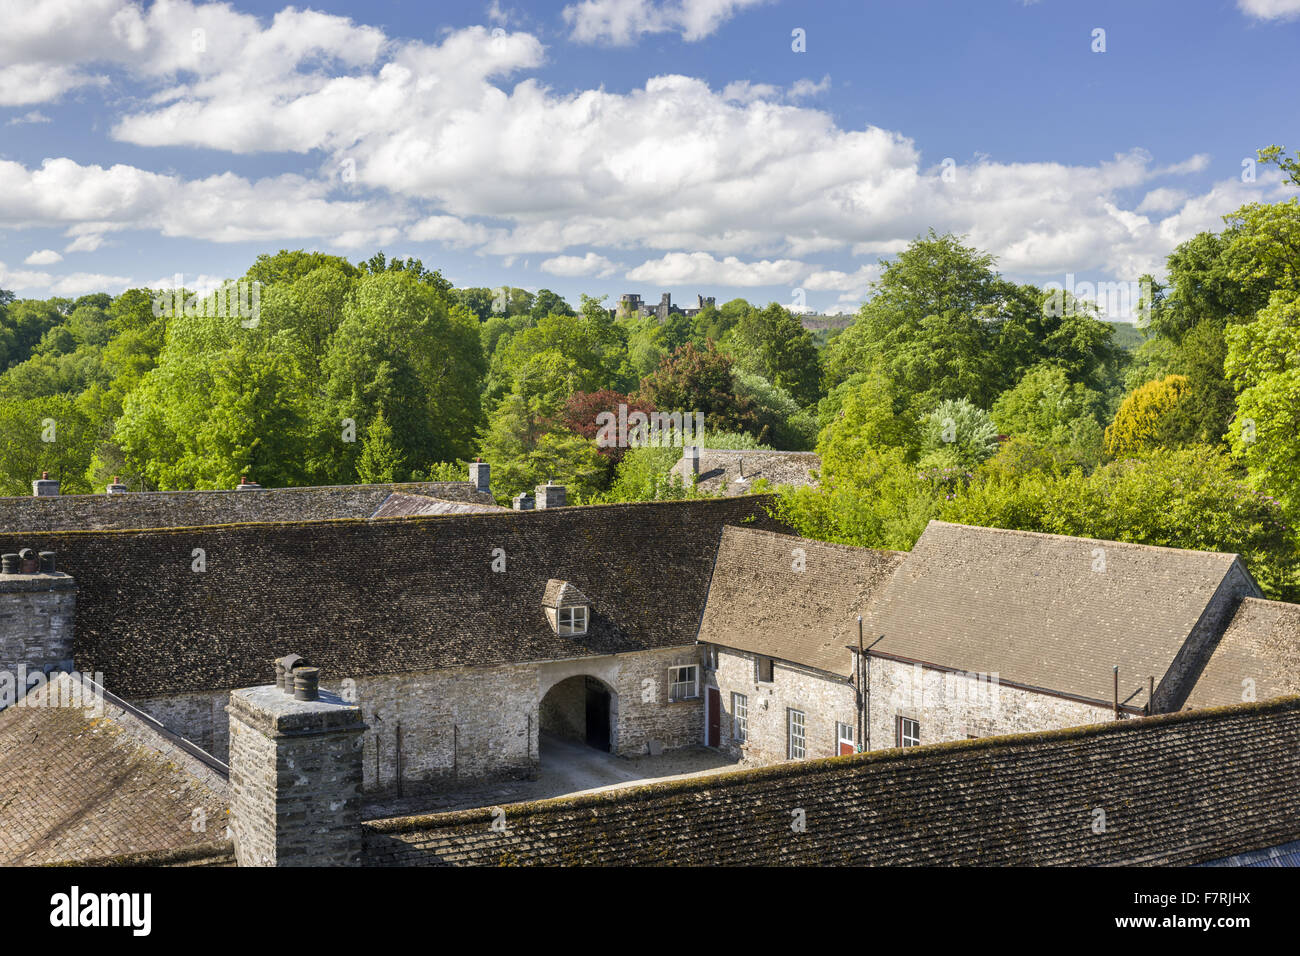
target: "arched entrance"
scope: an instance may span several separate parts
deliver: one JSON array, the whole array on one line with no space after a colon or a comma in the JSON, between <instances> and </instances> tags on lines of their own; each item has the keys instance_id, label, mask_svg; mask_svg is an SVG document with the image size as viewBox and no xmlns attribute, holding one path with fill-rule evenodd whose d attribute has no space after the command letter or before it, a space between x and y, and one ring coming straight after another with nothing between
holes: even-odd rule
<instances>
[{"instance_id":1,"label":"arched entrance","mask_svg":"<svg viewBox=\"0 0 1300 956\"><path fill-rule=\"evenodd\" d=\"M579 742L605 752L616 752L617 724L617 694L607 683L588 675L574 675L558 682L547 691L539 705L539 731L543 737L548 736Z\"/></svg>"}]
</instances>

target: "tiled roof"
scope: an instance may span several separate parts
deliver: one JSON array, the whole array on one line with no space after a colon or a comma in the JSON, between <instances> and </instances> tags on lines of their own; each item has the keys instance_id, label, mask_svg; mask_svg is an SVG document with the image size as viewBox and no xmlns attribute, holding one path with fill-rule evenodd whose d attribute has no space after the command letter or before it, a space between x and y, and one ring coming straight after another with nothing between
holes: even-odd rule
<instances>
[{"instance_id":1,"label":"tiled roof","mask_svg":"<svg viewBox=\"0 0 1300 956\"><path fill-rule=\"evenodd\" d=\"M1237 559L1236 555L1191 551L1037 533L973 527L932 520L904 562L880 590L864 619L868 643L883 635L875 650L887 655L975 672L998 674L1001 680L1095 700L1110 700L1113 694L1113 666L1120 666L1122 701L1140 687L1138 703L1145 703L1147 676L1161 680Z\"/></svg>"},{"instance_id":2,"label":"tiled roof","mask_svg":"<svg viewBox=\"0 0 1300 956\"><path fill-rule=\"evenodd\" d=\"M65 675L0 713L0 865L24 865L201 848L224 839L227 805L226 783L222 776L162 733L146 719L106 699L100 714L80 706L51 706L51 687L58 688L52 700L67 702L76 677Z\"/></svg>"},{"instance_id":3,"label":"tiled roof","mask_svg":"<svg viewBox=\"0 0 1300 956\"><path fill-rule=\"evenodd\" d=\"M371 517L378 518L431 515L480 513L511 510L497 505L477 502L455 501L423 495L394 492L388 496Z\"/></svg>"},{"instance_id":4,"label":"tiled roof","mask_svg":"<svg viewBox=\"0 0 1300 956\"><path fill-rule=\"evenodd\" d=\"M590 601L579 589L570 582L554 579L547 581L542 603L544 607L555 608L566 606L589 605Z\"/></svg>"},{"instance_id":5,"label":"tiled roof","mask_svg":"<svg viewBox=\"0 0 1300 956\"><path fill-rule=\"evenodd\" d=\"M755 497L598 506L468 515L133 531L0 535L0 550L24 547L58 552L59 568L74 577L78 586L74 659L81 672L102 672L111 691L128 698L186 691L207 691L268 683L274 658L296 652L323 669L324 680L460 666L571 658L693 644L722 527L742 523L778 527L765 513L770 497ZM540 603L548 579L569 580L592 601L588 631L580 636L557 636ZM195 572L196 552L202 551L207 570ZM506 570L493 570L499 553Z\"/></svg>"},{"instance_id":6,"label":"tiled roof","mask_svg":"<svg viewBox=\"0 0 1300 956\"><path fill-rule=\"evenodd\" d=\"M699 471L696 487L703 491L733 495L749 494L755 481L765 479L774 490L779 485L804 486L817 486L810 473L821 468L820 456L811 452L752 450L726 450L701 448L700 452ZM685 478L684 459L679 459L672 470Z\"/></svg>"},{"instance_id":7,"label":"tiled roof","mask_svg":"<svg viewBox=\"0 0 1300 956\"><path fill-rule=\"evenodd\" d=\"M1241 603L1193 688L1185 705L1194 707L1218 706L1300 693L1300 605L1246 597Z\"/></svg>"},{"instance_id":8,"label":"tiled roof","mask_svg":"<svg viewBox=\"0 0 1300 956\"><path fill-rule=\"evenodd\" d=\"M214 490L145 492L118 494L0 497L0 531L108 530L198 526L235 523L365 518L371 516L395 492L431 496L446 500L494 506L491 495L478 491L471 482L415 482L411 483L280 488L238 491Z\"/></svg>"},{"instance_id":9,"label":"tiled roof","mask_svg":"<svg viewBox=\"0 0 1300 956\"><path fill-rule=\"evenodd\" d=\"M853 672L853 654L848 648L858 643L856 616L863 612L874 592L906 556L901 553L831 544L769 532L731 527L724 529L698 640L794 662L846 677Z\"/></svg>"},{"instance_id":10,"label":"tiled roof","mask_svg":"<svg viewBox=\"0 0 1300 956\"><path fill-rule=\"evenodd\" d=\"M505 831L494 825L496 808L376 821L366 824L366 853L369 864L480 865L584 864L591 865L1186 865L1287 843L1300 837L1300 698L1185 712L1058 731L964 741L788 764L504 807Z\"/></svg>"}]
</instances>

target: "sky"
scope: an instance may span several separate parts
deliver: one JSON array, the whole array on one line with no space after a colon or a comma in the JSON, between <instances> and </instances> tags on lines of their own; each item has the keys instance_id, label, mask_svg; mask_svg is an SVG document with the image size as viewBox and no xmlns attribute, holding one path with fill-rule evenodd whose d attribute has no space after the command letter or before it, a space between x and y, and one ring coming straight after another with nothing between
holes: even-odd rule
<instances>
[{"instance_id":1,"label":"sky","mask_svg":"<svg viewBox=\"0 0 1300 956\"><path fill-rule=\"evenodd\" d=\"M583 0L553 3L366 1L291 7L274 3L104 0L0 0L0 288L39 298L182 284L196 291L243 274L259 253L304 248L362 260L376 252L417 257L459 286L550 288L577 305L580 293L693 303L696 293L833 313L857 308L886 260L929 229L963 235L1017 282L1137 281L1144 272L1162 276L1168 252L1243 204L1295 195L1273 167L1252 165L1256 150L1272 143L1299 148L1300 0Z\"/></svg>"}]
</instances>

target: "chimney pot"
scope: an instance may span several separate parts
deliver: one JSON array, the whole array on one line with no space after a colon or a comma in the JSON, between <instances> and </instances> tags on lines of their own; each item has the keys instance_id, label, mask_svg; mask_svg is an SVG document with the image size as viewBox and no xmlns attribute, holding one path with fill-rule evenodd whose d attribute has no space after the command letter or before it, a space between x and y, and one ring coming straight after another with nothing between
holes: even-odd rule
<instances>
[{"instance_id":1,"label":"chimney pot","mask_svg":"<svg viewBox=\"0 0 1300 956\"><path fill-rule=\"evenodd\" d=\"M249 481L246 476L242 476L236 490L261 490L261 485L254 481Z\"/></svg>"},{"instance_id":2,"label":"chimney pot","mask_svg":"<svg viewBox=\"0 0 1300 956\"><path fill-rule=\"evenodd\" d=\"M319 699L319 669L314 667L298 667L293 671L294 699L302 701L315 701Z\"/></svg>"}]
</instances>

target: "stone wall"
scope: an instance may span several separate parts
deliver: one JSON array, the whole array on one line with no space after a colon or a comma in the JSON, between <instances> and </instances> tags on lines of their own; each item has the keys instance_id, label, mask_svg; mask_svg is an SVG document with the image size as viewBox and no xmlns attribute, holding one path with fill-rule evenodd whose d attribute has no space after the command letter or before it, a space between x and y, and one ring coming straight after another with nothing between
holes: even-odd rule
<instances>
[{"instance_id":1,"label":"stone wall","mask_svg":"<svg viewBox=\"0 0 1300 956\"><path fill-rule=\"evenodd\" d=\"M239 491L229 490L138 492L115 494L0 497L0 531L124 530L205 526L236 523L369 518L393 491L491 505L495 500L468 481L284 488Z\"/></svg>"},{"instance_id":2,"label":"stone wall","mask_svg":"<svg viewBox=\"0 0 1300 956\"><path fill-rule=\"evenodd\" d=\"M646 754L652 741L668 750L702 743L703 715L701 699L669 702L669 666L698 663L698 648L690 646L557 662L515 664L323 681L323 687L359 704L366 727L363 737L363 788L370 793L444 788L494 779L531 775L540 765L538 742L541 703L549 691L568 677L584 675L598 679L612 690L612 751L622 756ZM131 699L131 703L217 758L229 762L229 692L189 693Z\"/></svg>"},{"instance_id":3,"label":"stone wall","mask_svg":"<svg viewBox=\"0 0 1300 956\"><path fill-rule=\"evenodd\" d=\"M5 686L5 677L0 676L0 708L24 695L26 688L18 688L20 665L28 672L47 672L53 668L70 669L73 657L74 621L77 590L74 579L64 573L25 575L0 575L0 674L7 675L12 684Z\"/></svg>"},{"instance_id":4,"label":"stone wall","mask_svg":"<svg viewBox=\"0 0 1300 956\"><path fill-rule=\"evenodd\" d=\"M921 744L1059 729L1113 721L1113 706L1078 701L998 684L996 678L975 680L965 675L872 656L867 681L867 708L870 731L869 750L883 750L897 746L897 718L906 717L918 721Z\"/></svg>"},{"instance_id":5,"label":"stone wall","mask_svg":"<svg viewBox=\"0 0 1300 956\"><path fill-rule=\"evenodd\" d=\"M756 655L732 649L717 648L717 670L705 672L709 683L718 688L721 695L720 746L724 751L749 763L762 764L788 760L788 713L792 708L805 714L805 759L838 755L836 722L848 723L856 731L856 691L851 685L828 674L780 661L774 662L772 683L757 682ZM736 739L733 694L746 695L748 707L748 730L746 741Z\"/></svg>"}]
</instances>

